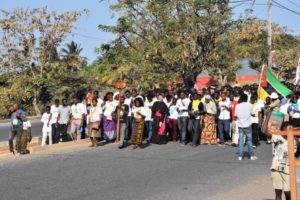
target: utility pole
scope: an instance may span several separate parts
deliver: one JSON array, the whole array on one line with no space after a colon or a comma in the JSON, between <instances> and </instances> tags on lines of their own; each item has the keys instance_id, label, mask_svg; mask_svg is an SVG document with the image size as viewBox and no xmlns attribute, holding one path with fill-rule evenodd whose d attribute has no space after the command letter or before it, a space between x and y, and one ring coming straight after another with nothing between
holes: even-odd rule
<instances>
[{"instance_id":1,"label":"utility pole","mask_svg":"<svg viewBox=\"0 0 300 200\"><path fill-rule=\"evenodd\" d=\"M268 0L268 36L267 40L268 48L268 67L271 68L272 66L272 0Z\"/></svg>"}]
</instances>

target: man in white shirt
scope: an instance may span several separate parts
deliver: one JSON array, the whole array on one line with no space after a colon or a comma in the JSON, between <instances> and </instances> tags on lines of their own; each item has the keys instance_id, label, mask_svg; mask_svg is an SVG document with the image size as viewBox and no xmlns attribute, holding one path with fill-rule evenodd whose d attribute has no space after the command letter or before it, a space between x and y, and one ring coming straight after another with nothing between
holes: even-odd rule
<instances>
[{"instance_id":1,"label":"man in white shirt","mask_svg":"<svg viewBox=\"0 0 300 200\"><path fill-rule=\"evenodd\" d=\"M256 94L255 94L251 96L250 101L251 104L253 109L252 122L252 130L253 148L256 148L259 144L260 146L259 139L259 130L258 126L259 120L259 113L261 112L261 108L258 102L257 98L258 98Z\"/></svg>"},{"instance_id":2,"label":"man in white shirt","mask_svg":"<svg viewBox=\"0 0 300 200\"><path fill-rule=\"evenodd\" d=\"M50 110L50 114L48 122L48 126L51 126L52 136L52 140L53 144L58 143L60 138L59 128L58 124L59 116L59 111L61 107L62 106L58 104L60 103L58 99L55 99L54 103L55 104L51 106Z\"/></svg>"},{"instance_id":3,"label":"man in white shirt","mask_svg":"<svg viewBox=\"0 0 300 200\"><path fill-rule=\"evenodd\" d=\"M48 122L50 114L50 106L47 106L46 108L46 112L42 114L41 122L43 123L42 134L42 144L41 144L42 146L46 145L47 136L49 139L49 145L52 145L52 139L51 128L52 127L48 126Z\"/></svg>"},{"instance_id":4,"label":"man in white shirt","mask_svg":"<svg viewBox=\"0 0 300 200\"><path fill-rule=\"evenodd\" d=\"M255 156L254 155L252 139L252 126L251 128L252 123L252 119L253 111L252 106L251 104L246 101L248 101L248 97L246 94L242 94L239 101L240 103L236 106L235 115L237 119L239 131L239 155L238 160L242 160L244 156L243 148L244 146L244 138L246 135L247 139L248 150L249 152L251 161L252 160L257 160L257 157Z\"/></svg>"},{"instance_id":5,"label":"man in white shirt","mask_svg":"<svg viewBox=\"0 0 300 200\"><path fill-rule=\"evenodd\" d=\"M180 144L185 145L187 144L186 135L187 137L187 128L189 116L188 109L190 102L190 100L184 92L180 92L180 98L177 100L176 105L177 110L178 114L178 125L179 131L181 138Z\"/></svg>"},{"instance_id":6,"label":"man in white shirt","mask_svg":"<svg viewBox=\"0 0 300 200\"><path fill-rule=\"evenodd\" d=\"M222 93L221 96L221 100L218 105L220 112L218 120L218 127L220 143L219 146L224 146L225 142L225 138L227 141L230 140L229 132L230 130L230 114L232 105L231 104L230 100L227 98L225 93Z\"/></svg>"},{"instance_id":7,"label":"man in white shirt","mask_svg":"<svg viewBox=\"0 0 300 200\"><path fill-rule=\"evenodd\" d=\"M70 132L73 140L80 140L81 138L81 134L80 130L83 125L83 123L87 114L87 110L86 106L82 103L80 98L76 98L75 103L72 105L71 110L71 125Z\"/></svg>"},{"instance_id":8,"label":"man in white shirt","mask_svg":"<svg viewBox=\"0 0 300 200\"><path fill-rule=\"evenodd\" d=\"M67 99L63 99L62 106L59 110L59 118L58 120L59 128L60 142L66 142L67 140L67 134L68 126L70 121L71 109L69 105L68 104Z\"/></svg>"}]
</instances>

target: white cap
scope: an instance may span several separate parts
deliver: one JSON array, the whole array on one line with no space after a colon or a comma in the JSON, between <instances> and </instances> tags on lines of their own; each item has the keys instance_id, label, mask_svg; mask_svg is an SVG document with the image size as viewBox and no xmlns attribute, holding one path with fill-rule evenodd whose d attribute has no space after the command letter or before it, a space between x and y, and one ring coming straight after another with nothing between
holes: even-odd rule
<instances>
[{"instance_id":1,"label":"white cap","mask_svg":"<svg viewBox=\"0 0 300 200\"><path fill-rule=\"evenodd\" d=\"M272 92L270 98L273 99L278 99L279 97L277 93L276 92Z\"/></svg>"},{"instance_id":2,"label":"white cap","mask_svg":"<svg viewBox=\"0 0 300 200\"><path fill-rule=\"evenodd\" d=\"M205 95L204 98L207 99L211 100L211 96L209 95Z\"/></svg>"}]
</instances>

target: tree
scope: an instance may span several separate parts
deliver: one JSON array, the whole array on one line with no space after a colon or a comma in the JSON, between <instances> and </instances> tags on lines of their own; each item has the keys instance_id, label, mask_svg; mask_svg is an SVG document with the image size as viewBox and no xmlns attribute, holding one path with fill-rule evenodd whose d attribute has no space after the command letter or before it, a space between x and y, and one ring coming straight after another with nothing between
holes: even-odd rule
<instances>
[{"instance_id":1,"label":"tree","mask_svg":"<svg viewBox=\"0 0 300 200\"><path fill-rule=\"evenodd\" d=\"M84 67L82 66L86 66L86 58L80 56L81 51L82 53L83 48L79 47L81 46L79 45L73 41L71 43L67 44L66 43L66 48L63 48L61 49L64 62L65 62L68 67L68 69L79 70L77 69Z\"/></svg>"},{"instance_id":2,"label":"tree","mask_svg":"<svg viewBox=\"0 0 300 200\"><path fill-rule=\"evenodd\" d=\"M176 75L181 75L185 78L190 77L195 81L196 75L204 69L211 71L219 71L220 74L224 74L223 70L235 64L230 60L231 56L224 56L220 61L220 50L219 46L228 42L227 32L228 28L232 25L231 14L228 0L188 0L184 1L172 0L153 0L149 1L131 0L126 1L119 1L111 6L112 10L120 14L117 25L113 26L100 25L99 28L104 31L111 32L117 35L117 39L109 44L103 45L100 51L102 54L101 60L104 65L108 66L108 71L120 72L124 71L130 79L139 84L144 84L143 87L151 87L157 82L161 83L169 79L175 79ZM117 77L108 75L107 79L113 81Z\"/></svg>"},{"instance_id":3,"label":"tree","mask_svg":"<svg viewBox=\"0 0 300 200\"><path fill-rule=\"evenodd\" d=\"M54 11L48 12L46 7L36 9L29 9L17 8L10 12L8 11L1 10L3 16L0 20L0 35L1 39L0 48L0 54L2 59L0 59L0 71L4 73L14 72L10 74L12 83L18 82L15 80L27 80L23 90L28 91L32 97L32 102L36 112L40 116L39 102L42 98L41 95L45 88L48 88L53 82L52 76L56 73L59 68L64 67L56 50L71 31L75 23L82 14L87 14L87 10L75 12L67 12L60 14ZM26 74L26 79L23 78Z\"/></svg>"}]
</instances>

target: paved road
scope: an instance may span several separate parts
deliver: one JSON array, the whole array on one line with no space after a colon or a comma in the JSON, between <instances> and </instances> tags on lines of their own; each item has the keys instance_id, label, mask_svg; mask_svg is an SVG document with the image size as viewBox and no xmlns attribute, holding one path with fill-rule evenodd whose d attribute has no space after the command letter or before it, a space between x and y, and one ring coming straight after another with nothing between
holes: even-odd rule
<instances>
[{"instance_id":1,"label":"paved road","mask_svg":"<svg viewBox=\"0 0 300 200\"><path fill-rule=\"evenodd\" d=\"M1 200L21 200L26 199L39 200L43 199L72 200L191 200L233 200L238 199L251 200L274 199L269 170L271 159L271 146L263 144L255 152L260 158L256 161L244 160L238 162L236 153L237 149L232 147L202 146L197 148L183 147L174 142L161 146L153 145L143 149L132 151L129 147L120 151L115 144L92 149L87 147L83 147L58 153L36 154L1 160L0 165L0 188Z\"/></svg>"},{"instance_id":2,"label":"paved road","mask_svg":"<svg viewBox=\"0 0 300 200\"><path fill-rule=\"evenodd\" d=\"M1 123L0 126L0 141L4 141L8 140L8 136L10 128L10 123ZM42 126L43 124L39 121L41 120L31 120L32 128L32 135L35 136L41 136L42 134Z\"/></svg>"}]
</instances>

